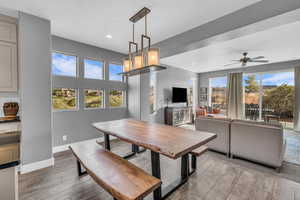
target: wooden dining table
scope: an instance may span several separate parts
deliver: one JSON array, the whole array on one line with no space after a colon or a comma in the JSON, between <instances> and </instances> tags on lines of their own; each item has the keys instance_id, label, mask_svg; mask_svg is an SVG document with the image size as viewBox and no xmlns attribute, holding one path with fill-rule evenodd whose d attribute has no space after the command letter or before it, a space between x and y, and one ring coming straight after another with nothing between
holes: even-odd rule
<instances>
[{"instance_id":1,"label":"wooden dining table","mask_svg":"<svg viewBox=\"0 0 300 200\"><path fill-rule=\"evenodd\" d=\"M151 151L151 157L152 175L157 178L161 179L160 158L160 154L161 154L172 159L176 159L181 158L181 176L179 180L163 189L160 187L153 192L153 200L160 200L165 198L168 196L183 184L188 181L189 175L189 152L203 145L216 138L216 134L207 132L190 130L156 123L152 123L131 119L123 119L119 120L93 123L93 126L102 133L104 134L105 149L110 150L110 142L109 137L110 135L128 143L148 149Z\"/></svg>"}]
</instances>

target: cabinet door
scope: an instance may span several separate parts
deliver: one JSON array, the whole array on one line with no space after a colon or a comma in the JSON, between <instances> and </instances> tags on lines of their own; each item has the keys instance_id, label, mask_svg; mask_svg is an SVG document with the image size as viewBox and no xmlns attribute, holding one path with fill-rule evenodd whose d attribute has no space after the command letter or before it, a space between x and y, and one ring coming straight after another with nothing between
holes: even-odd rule
<instances>
[{"instance_id":1,"label":"cabinet door","mask_svg":"<svg viewBox=\"0 0 300 200\"><path fill-rule=\"evenodd\" d=\"M0 42L0 92L16 92L17 90L17 49L16 44L9 43L5 42Z\"/></svg>"},{"instance_id":2,"label":"cabinet door","mask_svg":"<svg viewBox=\"0 0 300 200\"><path fill-rule=\"evenodd\" d=\"M10 42L15 43L17 42L16 29L16 24L9 23L1 21L0 22L0 41Z\"/></svg>"},{"instance_id":3,"label":"cabinet door","mask_svg":"<svg viewBox=\"0 0 300 200\"><path fill-rule=\"evenodd\" d=\"M0 164L3 164L19 160L19 144L10 144L8 145L1 145L0 148Z\"/></svg>"}]
</instances>

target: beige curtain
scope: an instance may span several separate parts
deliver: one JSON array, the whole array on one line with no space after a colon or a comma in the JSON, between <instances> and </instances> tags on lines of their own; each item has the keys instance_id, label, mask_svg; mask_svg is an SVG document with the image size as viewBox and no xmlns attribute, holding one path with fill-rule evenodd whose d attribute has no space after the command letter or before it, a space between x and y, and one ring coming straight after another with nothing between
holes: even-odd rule
<instances>
[{"instance_id":1,"label":"beige curtain","mask_svg":"<svg viewBox=\"0 0 300 200\"><path fill-rule=\"evenodd\" d=\"M300 99L300 67L295 67L294 80L295 78L295 91L294 108L294 128L296 131L300 131L300 103L299 105Z\"/></svg>"},{"instance_id":2,"label":"beige curtain","mask_svg":"<svg viewBox=\"0 0 300 200\"><path fill-rule=\"evenodd\" d=\"M243 94L242 77L242 73L230 73L228 77L228 81L227 104L227 117L233 119L241 119L243 116Z\"/></svg>"}]
</instances>

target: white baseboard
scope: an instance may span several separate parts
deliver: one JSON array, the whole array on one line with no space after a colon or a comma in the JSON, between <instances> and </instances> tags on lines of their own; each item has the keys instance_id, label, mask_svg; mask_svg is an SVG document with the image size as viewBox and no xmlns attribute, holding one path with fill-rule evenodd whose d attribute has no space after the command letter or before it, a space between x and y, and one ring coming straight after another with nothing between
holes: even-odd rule
<instances>
[{"instance_id":1,"label":"white baseboard","mask_svg":"<svg viewBox=\"0 0 300 200\"><path fill-rule=\"evenodd\" d=\"M70 145L78 143L79 142L74 142L76 143L70 143L65 145L57 146L53 147L53 151L52 149L53 154L69 150L69 147ZM95 143L97 139L98 140L102 142L104 142L104 138L102 137L98 138L96 138L88 140L84 140L87 141L95 141ZM118 138L111 136L110 135L110 140L114 140ZM81 140L80 142L82 142Z\"/></svg>"},{"instance_id":2,"label":"white baseboard","mask_svg":"<svg viewBox=\"0 0 300 200\"><path fill-rule=\"evenodd\" d=\"M28 164L24 165L21 166L21 171L20 169L21 174L29 173L30 172L41 169L48 167L50 167L54 165L54 159L53 157L51 158L50 159L41 161Z\"/></svg>"}]
</instances>

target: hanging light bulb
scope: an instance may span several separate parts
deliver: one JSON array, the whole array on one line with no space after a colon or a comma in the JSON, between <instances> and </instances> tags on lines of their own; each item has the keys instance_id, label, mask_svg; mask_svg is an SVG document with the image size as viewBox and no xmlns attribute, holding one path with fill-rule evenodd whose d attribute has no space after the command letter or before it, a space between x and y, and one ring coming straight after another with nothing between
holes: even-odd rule
<instances>
[{"instance_id":1,"label":"hanging light bulb","mask_svg":"<svg viewBox=\"0 0 300 200\"><path fill-rule=\"evenodd\" d=\"M132 66L130 61L129 58L127 58L123 60L124 73L125 72L126 72L130 71L131 67Z\"/></svg>"},{"instance_id":2,"label":"hanging light bulb","mask_svg":"<svg viewBox=\"0 0 300 200\"><path fill-rule=\"evenodd\" d=\"M151 66L152 65L159 65L160 59L160 53L158 48L149 48L147 58L147 65Z\"/></svg>"},{"instance_id":3,"label":"hanging light bulb","mask_svg":"<svg viewBox=\"0 0 300 200\"><path fill-rule=\"evenodd\" d=\"M144 67L143 66L143 58L142 53L137 53L136 55L135 53L134 60L134 68L137 69Z\"/></svg>"},{"instance_id":4,"label":"hanging light bulb","mask_svg":"<svg viewBox=\"0 0 300 200\"><path fill-rule=\"evenodd\" d=\"M142 9L129 19L132 23L132 41L129 41L129 49L127 58L123 60L124 71L123 76L130 76L142 73L147 73L151 71L163 70L167 68L160 65L160 50L157 48L151 48L151 38L148 34L147 25L147 14L149 14L151 10L145 7ZM141 36L141 47L139 50L138 46L139 46L137 42L135 42L135 23L144 18L145 20L145 32Z\"/></svg>"}]
</instances>

